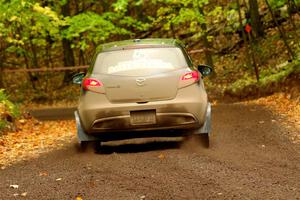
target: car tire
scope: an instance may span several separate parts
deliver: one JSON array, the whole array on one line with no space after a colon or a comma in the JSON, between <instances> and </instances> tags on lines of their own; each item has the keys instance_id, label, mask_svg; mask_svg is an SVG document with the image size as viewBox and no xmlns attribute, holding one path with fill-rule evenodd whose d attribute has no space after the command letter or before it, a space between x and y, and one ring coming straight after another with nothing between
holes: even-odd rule
<instances>
[{"instance_id":1,"label":"car tire","mask_svg":"<svg viewBox=\"0 0 300 200\"><path fill-rule=\"evenodd\" d=\"M101 153L102 151L102 146L101 141L95 141L94 144L95 152L97 153Z\"/></svg>"},{"instance_id":2,"label":"car tire","mask_svg":"<svg viewBox=\"0 0 300 200\"><path fill-rule=\"evenodd\" d=\"M80 141L78 145L78 148L79 152L85 152L87 149L89 145L89 142L87 141Z\"/></svg>"},{"instance_id":3,"label":"car tire","mask_svg":"<svg viewBox=\"0 0 300 200\"><path fill-rule=\"evenodd\" d=\"M209 148L210 144L210 142L209 133L202 133L198 135L199 140L201 145L202 146L206 148Z\"/></svg>"}]
</instances>

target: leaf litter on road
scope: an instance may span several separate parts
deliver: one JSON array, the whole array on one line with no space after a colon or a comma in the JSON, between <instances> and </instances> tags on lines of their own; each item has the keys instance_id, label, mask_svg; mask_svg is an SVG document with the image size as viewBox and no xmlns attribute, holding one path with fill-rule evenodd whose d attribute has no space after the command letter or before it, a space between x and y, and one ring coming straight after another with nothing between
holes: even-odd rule
<instances>
[{"instance_id":1,"label":"leaf litter on road","mask_svg":"<svg viewBox=\"0 0 300 200\"><path fill-rule=\"evenodd\" d=\"M21 119L16 123L17 127L17 132L10 132L0 135L0 165L1 169L5 169L6 166L13 164L13 163L38 157L40 155L47 152L64 147L66 143L69 143L75 136L75 129L76 131L75 121L54 121L40 122L34 119L24 119L24 121Z\"/></svg>"},{"instance_id":2,"label":"leaf litter on road","mask_svg":"<svg viewBox=\"0 0 300 200\"><path fill-rule=\"evenodd\" d=\"M299 93L298 98L290 99L292 98L288 95L290 94L282 93L275 93L273 95L246 102L246 104L252 104L261 105L265 107L273 113L280 116L280 123L284 125L287 129L289 129L288 133L286 133L293 143L300 143L300 95ZM271 122L277 122L277 119L271 119ZM263 121L259 121L259 125L260 124L266 123Z\"/></svg>"}]
</instances>

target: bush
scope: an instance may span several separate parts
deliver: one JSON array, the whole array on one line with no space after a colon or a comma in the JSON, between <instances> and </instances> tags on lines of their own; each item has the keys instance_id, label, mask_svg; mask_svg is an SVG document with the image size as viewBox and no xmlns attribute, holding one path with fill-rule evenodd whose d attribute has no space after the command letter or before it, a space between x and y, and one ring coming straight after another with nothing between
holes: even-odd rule
<instances>
[{"instance_id":1,"label":"bush","mask_svg":"<svg viewBox=\"0 0 300 200\"><path fill-rule=\"evenodd\" d=\"M260 80L261 81L257 82L254 77L250 77L247 73L243 78L238 80L230 85L225 89L224 94L230 96L243 98L248 97L253 97L253 95L259 95L270 94L280 89L288 79L293 77L293 75L299 76L300 72L300 60L296 60L291 63L286 63L283 65L276 68L270 69L265 70L260 72Z\"/></svg>"},{"instance_id":2,"label":"bush","mask_svg":"<svg viewBox=\"0 0 300 200\"><path fill-rule=\"evenodd\" d=\"M4 130L9 124L13 123L14 119L18 117L20 114L20 112L18 106L17 106L10 101L9 102L8 97L5 93L4 89L0 89L0 132Z\"/></svg>"}]
</instances>

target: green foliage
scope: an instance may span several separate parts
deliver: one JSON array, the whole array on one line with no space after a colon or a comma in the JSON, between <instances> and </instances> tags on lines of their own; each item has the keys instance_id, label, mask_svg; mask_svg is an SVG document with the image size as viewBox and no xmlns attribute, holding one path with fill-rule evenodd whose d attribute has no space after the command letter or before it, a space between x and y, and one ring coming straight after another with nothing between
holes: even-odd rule
<instances>
[{"instance_id":1,"label":"green foliage","mask_svg":"<svg viewBox=\"0 0 300 200\"><path fill-rule=\"evenodd\" d=\"M17 117L21 114L20 113L18 106L17 106L10 101L8 100L8 96L5 94L4 89L0 89L0 104L3 105L12 117Z\"/></svg>"},{"instance_id":2,"label":"green foliage","mask_svg":"<svg viewBox=\"0 0 300 200\"><path fill-rule=\"evenodd\" d=\"M226 17L226 23L227 21L224 31L226 33L230 33L234 32L238 29L240 25L239 20L239 15L237 10L235 9L229 9L224 12L224 17Z\"/></svg>"},{"instance_id":3,"label":"green foliage","mask_svg":"<svg viewBox=\"0 0 300 200\"><path fill-rule=\"evenodd\" d=\"M5 115L8 115L14 118L18 117L20 114L20 112L18 106L17 106L10 101L8 100L8 96L5 94L4 89L0 89L0 131L5 128L8 122L6 120Z\"/></svg>"},{"instance_id":4,"label":"green foliage","mask_svg":"<svg viewBox=\"0 0 300 200\"><path fill-rule=\"evenodd\" d=\"M115 26L111 21L107 20L102 16L92 12L85 12L87 13L82 13L75 16L66 18L66 21L69 27L62 32L63 37L71 41L76 41L73 47L78 47L83 50L89 47L88 44L92 42L93 43L98 43L103 42L109 38L113 34L118 35L116 34L125 35L131 33L125 29L121 28Z\"/></svg>"},{"instance_id":5,"label":"green foliage","mask_svg":"<svg viewBox=\"0 0 300 200\"><path fill-rule=\"evenodd\" d=\"M4 120L0 120L0 134L2 129L3 130L6 126L6 122Z\"/></svg>"},{"instance_id":6,"label":"green foliage","mask_svg":"<svg viewBox=\"0 0 300 200\"><path fill-rule=\"evenodd\" d=\"M117 2L116 2L112 5L114 9L115 12L126 12L127 10L128 2L129 4L128 0L117 0Z\"/></svg>"},{"instance_id":7,"label":"green foliage","mask_svg":"<svg viewBox=\"0 0 300 200\"><path fill-rule=\"evenodd\" d=\"M235 94L241 93L244 89L245 88L251 85L255 85L256 84L256 80L248 75L245 75L243 78L236 81L227 88L226 89L227 91L231 91L229 92Z\"/></svg>"},{"instance_id":8,"label":"green foliage","mask_svg":"<svg viewBox=\"0 0 300 200\"><path fill-rule=\"evenodd\" d=\"M53 0L49 1L31 0L13 0L11 1L3 1L0 5L0 36L7 44L5 47L6 52L10 54L15 53L20 56L34 57L31 49L45 49L60 46L61 39L66 39L70 41L74 49L86 50L94 47L101 43L111 40L135 37L141 32L144 32L160 24L166 32L175 32L179 35L187 34L191 35L189 39L196 41L210 30L218 28L220 32L231 33L236 31L239 26L237 6L234 1L222 6L212 3L208 0L154 0L148 1L140 0L136 1L128 0L112 0L98 1L94 0L82 1L80 0L75 2L76 6L72 2L70 10L71 16L62 16L62 7L69 2L65 0ZM287 5L287 0L268 0L275 9ZM146 12L147 9L139 10L142 8L154 8L154 12ZM212 42L215 37L209 33L208 38ZM37 56L43 57L43 52ZM245 12L242 7L243 16ZM208 28L203 28L203 24ZM300 0L295 1L299 3Z\"/></svg>"},{"instance_id":9,"label":"green foliage","mask_svg":"<svg viewBox=\"0 0 300 200\"><path fill-rule=\"evenodd\" d=\"M0 18L0 35L6 43L4 50L7 54L7 56L11 56L15 54L20 58L26 57L27 61L27 65L37 66L37 58L45 56L42 54L38 54L33 50L38 49L44 49L49 47L50 45L49 41L54 41L58 42L61 40L60 33L60 28L65 25L64 20L54 11L48 7L43 7L38 3L34 1L12 0L14 1L6 1L0 4L1 17ZM53 46L57 43L53 42L52 44Z\"/></svg>"},{"instance_id":10,"label":"green foliage","mask_svg":"<svg viewBox=\"0 0 300 200\"><path fill-rule=\"evenodd\" d=\"M287 2L287 0L268 0L273 9L276 8L278 8L284 6Z\"/></svg>"},{"instance_id":11,"label":"green foliage","mask_svg":"<svg viewBox=\"0 0 300 200\"><path fill-rule=\"evenodd\" d=\"M258 90L262 89L263 90L267 88L272 85L275 85L279 83L284 81L290 74L295 73L300 73L300 60L296 60L292 63L285 63L284 65L278 66L273 68L273 70L264 70L259 74L261 74L261 78L258 84L254 77L249 76L248 74L244 75L244 77L236 81L228 87L226 88L226 92L230 94L238 95L242 95L243 92L247 92L246 90L250 88L251 91L251 89Z\"/></svg>"},{"instance_id":12,"label":"green foliage","mask_svg":"<svg viewBox=\"0 0 300 200\"><path fill-rule=\"evenodd\" d=\"M205 24L206 22L204 15L203 11L202 13L203 7L209 2L206 0L192 0L176 1L166 0L163 0L155 2L160 5L166 5L160 7L157 12L157 18L156 23L160 22L164 22L164 26L163 26L165 30L170 30L173 25L180 27L183 25L186 25L188 29L186 29L186 31L190 31L194 33L201 31L201 24Z\"/></svg>"},{"instance_id":13,"label":"green foliage","mask_svg":"<svg viewBox=\"0 0 300 200\"><path fill-rule=\"evenodd\" d=\"M135 30L143 31L149 28L149 25L131 17L126 15L128 7L128 0L119 0L110 6L113 8L114 12L105 12L100 14L95 12L89 11L79 13L73 16L62 17L59 13L59 7L67 3L60 0L60 4L56 4L52 7L46 6L42 6L39 1L31 0L12 0L0 4L0 37L4 38L7 43L6 52L9 53L17 53L17 55L24 56L31 58L35 56L32 51L33 48L47 48L49 45L56 46L60 43L63 38L71 41L73 48L78 49L85 50L89 48L91 43L95 46L106 41L115 36L124 36L128 37L133 36Z\"/></svg>"}]
</instances>

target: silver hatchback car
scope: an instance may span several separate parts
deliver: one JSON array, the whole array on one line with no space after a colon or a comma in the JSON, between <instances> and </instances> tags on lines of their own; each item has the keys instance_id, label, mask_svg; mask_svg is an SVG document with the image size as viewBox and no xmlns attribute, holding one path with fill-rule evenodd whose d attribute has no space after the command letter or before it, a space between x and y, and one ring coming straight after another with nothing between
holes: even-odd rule
<instances>
[{"instance_id":1,"label":"silver hatchback car","mask_svg":"<svg viewBox=\"0 0 300 200\"><path fill-rule=\"evenodd\" d=\"M156 136L169 137L178 130L181 133L193 132L206 140L206 144L208 147L211 121L211 107L204 87L203 78L211 73L212 69L206 65L194 66L189 56L183 46L179 41L172 39L139 39L135 40L128 40L104 44L99 47L86 74L82 73L76 74L73 79L73 82L82 86L78 109L75 113L78 135L78 140L83 147L90 141L106 141L150 136L154 134Z\"/></svg>"}]
</instances>

